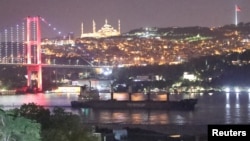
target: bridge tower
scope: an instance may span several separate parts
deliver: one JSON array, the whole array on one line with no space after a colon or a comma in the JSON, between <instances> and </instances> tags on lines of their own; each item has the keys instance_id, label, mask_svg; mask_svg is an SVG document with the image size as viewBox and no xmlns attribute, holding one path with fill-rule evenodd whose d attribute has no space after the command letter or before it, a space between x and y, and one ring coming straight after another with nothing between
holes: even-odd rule
<instances>
[{"instance_id":1,"label":"bridge tower","mask_svg":"<svg viewBox=\"0 0 250 141\"><path fill-rule=\"evenodd\" d=\"M26 32L27 54L27 86L30 88L35 89L39 91L42 91L42 75L41 56L41 38L40 21L40 17L38 16L34 17L28 17L26 18L27 26Z\"/></svg>"}]
</instances>

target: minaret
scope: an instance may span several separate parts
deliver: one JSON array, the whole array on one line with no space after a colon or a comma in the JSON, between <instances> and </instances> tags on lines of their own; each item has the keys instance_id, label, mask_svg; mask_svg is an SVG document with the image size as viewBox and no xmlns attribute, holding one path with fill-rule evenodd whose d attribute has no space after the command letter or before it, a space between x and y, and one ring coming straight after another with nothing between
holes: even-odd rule
<instances>
[{"instance_id":1,"label":"minaret","mask_svg":"<svg viewBox=\"0 0 250 141\"><path fill-rule=\"evenodd\" d=\"M121 29L120 20L118 20L118 31L120 35L121 33Z\"/></svg>"},{"instance_id":2,"label":"minaret","mask_svg":"<svg viewBox=\"0 0 250 141\"><path fill-rule=\"evenodd\" d=\"M96 25L94 19L93 22L93 33L96 33Z\"/></svg>"},{"instance_id":3,"label":"minaret","mask_svg":"<svg viewBox=\"0 0 250 141\"><path fill-rule=\"evenodd\" d=\"M84 30L83 26L83 22L82 21L81 28L81 38L83 36Z\"/></svg>"}]
</instances>

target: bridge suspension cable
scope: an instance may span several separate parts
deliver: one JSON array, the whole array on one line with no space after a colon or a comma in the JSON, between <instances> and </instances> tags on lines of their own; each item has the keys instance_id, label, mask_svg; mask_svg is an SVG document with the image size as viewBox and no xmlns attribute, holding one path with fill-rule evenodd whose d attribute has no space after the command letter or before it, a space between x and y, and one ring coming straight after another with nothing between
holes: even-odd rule
<instances>
[{"instance_id":1,"label":"bridge suspension cable","mask_svg":"<svg viewBox=\"0 0 250 141\"><path fill-rule=\"evenodd\" d=\"M57 35L62 36L66 36L66 34L59 30L58 29L58 28L54 26L44 18L43 17L39 17L42 22L49 28L57 34Z\"/></svg>"}]
</instances>

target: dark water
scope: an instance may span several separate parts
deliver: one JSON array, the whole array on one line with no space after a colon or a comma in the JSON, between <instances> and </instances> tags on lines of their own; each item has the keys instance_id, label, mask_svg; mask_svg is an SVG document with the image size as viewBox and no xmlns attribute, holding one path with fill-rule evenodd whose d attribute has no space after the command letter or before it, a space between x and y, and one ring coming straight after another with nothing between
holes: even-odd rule
<instances>
[{"instance_id":1,"label":"dark water","mask_svg":"<svg viewBox=\"0 0 250 141\"><path fill-rule=\"evenodd\" d=\"M155 125L159 126L164 125L184 125L195 126L211 124L246 124L250 123L250 93L224 93L209 95L198 95L199 100L194 111L175 111L153 110L150 111L146 110L103 110L81 109L71 109L70 105L70 101L77 99L77 94L57 94L53 93L49 94L45 94L41 93L41 94L10 95L4 95L0 96L0 105L5 109L9 109L20 106L25 103L33 102L47 107L52 108L55 106L60 106L64 107L66 111L72 112L81 115L85 123L106 124L133 125ZM108 98L108 96L102 94L103 98Z\"/></svg>"}]
</instances>

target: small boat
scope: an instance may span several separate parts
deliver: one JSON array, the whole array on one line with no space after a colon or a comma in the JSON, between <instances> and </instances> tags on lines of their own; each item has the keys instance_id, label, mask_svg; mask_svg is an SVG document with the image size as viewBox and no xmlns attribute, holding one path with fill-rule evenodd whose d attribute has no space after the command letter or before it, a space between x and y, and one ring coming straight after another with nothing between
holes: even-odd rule
<instances>
[{"instance_id":1,"label":"small boat","mask_svg":"<svg viewBox=\"0 0 250 141\"><path fill-rule=\"evenodd\" d=\"M150 100L148 97L148 100L140 101L122 100L116 100L112 98L112 92L111 95L111 99L109 100L100 100L99 98L99 94L97 90L92 90L86 91L86 88L83 88L83 92L79 94L78 100L74 101L71 101L71 106L74 108L84 108L103 109L149 109L168 110L194 110L196 105L198 101L199 100L195 98L189 99L184 99L176 101L170 101L168 97L166 101L160 101Z\"/></svg>"}]
</instances>

